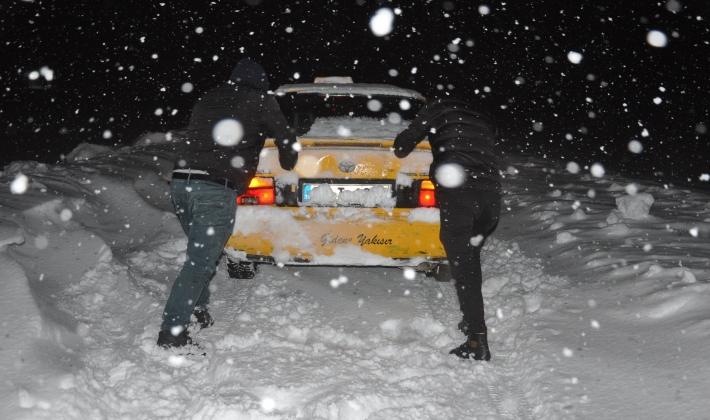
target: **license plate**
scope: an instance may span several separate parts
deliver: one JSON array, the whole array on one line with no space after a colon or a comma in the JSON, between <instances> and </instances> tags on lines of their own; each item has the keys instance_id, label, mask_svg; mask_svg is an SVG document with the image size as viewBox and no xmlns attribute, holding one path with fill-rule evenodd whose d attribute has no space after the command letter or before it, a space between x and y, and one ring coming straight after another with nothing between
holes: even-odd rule
<instances>
[{"instance_id":1,"label":"license plate","mask_svg":"<svg viewBox=\"0 0 710 420\"><path fill-rule=\"evenodd\" d=\"M371 194L370 199L374 198L380 205L393 206L389 201L396 200L393 196L394 186L393 182L372 181L366 182L333 182L329 180L302 180L300 191L301 202L305 204L324 205L353 205L364 204L367 199L364 195Z\"/></svg>"},{"instance_id":2,"label":"license plate","mask_svg":"<svg viewBox=\"0 0 710 420\"><path fill-rule=\"evenodd\" d=\"M337 199L342 191L349 191L368 190L378 185L391 192L392 188L391 184L341 184L319 183L304 183L302 191L303 191L302 200L307 201L311 200L310 194L312 190L318 187L329 187L334 194Z\"/></svg>"}]
</instances>

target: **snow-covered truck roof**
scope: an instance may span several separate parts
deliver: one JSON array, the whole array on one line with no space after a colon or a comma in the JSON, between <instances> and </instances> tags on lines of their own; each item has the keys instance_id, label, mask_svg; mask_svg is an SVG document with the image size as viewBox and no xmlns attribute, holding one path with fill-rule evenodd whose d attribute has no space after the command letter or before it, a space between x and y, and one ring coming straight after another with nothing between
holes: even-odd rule
<instances>
[{"instance_id":1,"label":"snow-covered truck roof","mask_svg":"<svg viewBox=\"0 0 710 420\"><path fill-rule=\"evenodd\" d=\"M419 92L409 89L401 88L393 85L383 84L347 83L306 83L304 84L292 84L282 85L273 92L277 95L282 95L296 93L306 93L336 95L350 95L375 96L379 95L384 96L394 96L414 98L424 101L427 100Z\"/></svg>"}]
</instances>

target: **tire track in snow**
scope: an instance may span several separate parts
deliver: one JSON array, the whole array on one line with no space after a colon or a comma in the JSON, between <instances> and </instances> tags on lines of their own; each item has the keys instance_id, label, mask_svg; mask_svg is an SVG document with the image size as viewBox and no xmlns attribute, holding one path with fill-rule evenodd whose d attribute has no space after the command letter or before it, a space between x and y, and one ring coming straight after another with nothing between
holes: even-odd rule
<instances>
[{"instance_id":1,"label":"tire track in snow","mask_svg":"<svg viewBox=\"0 0 710 420\"><path fill-rule=\"evenodd\" d=\"M506 359L508 351L504 348L493 347L498 344L498 339L494 342L490 343L493 354L493 360L489 363L495 367L486 377L486 384L490 398L494 403L499 418L508 420L521 420L534 418L533 410L520 386L516 383L517 379L510 374L510 369L502 359ZM451 324L452 320L456 322L452 325L457 325L460 317L460 312L458 300L453 282L447 283L443 282L438 284L439 290L434 289L428 295L428 301L435 318L444 324ZM462 363L483 363L474 361L462 361ZM441 308L441 301L443 299L446 308ZM433 294L437 296L436 300L432 299ZM461 341L466 340L461 334ZM442 297L438 298L439 292Z\"/></svg>"},{"instance_id":2,"label":"tire track in snow","mask_svg":"<svg viewBox=\"0 0 710 420\"><path fill-rule=\"evenodd\" d=\"M516 382L514 378L506 374L499 374L497 379L499 383L494 386L490 393L497 406L498 412L502 419L516 420L533 419L534 415L531 405L527 400L524 393L521 388Z\"/></svg>"},{"instance_id":3,"label":"tire track in snow","mask_svg":"<svg viewBox=\"0 0 710 420\"><path fill-rule=\"evenodd\" d=\"M525 296L536 294L530 260L522 258L518 252L508 253L509 243L493 243L485 254L486 278L492 281L486 296L489 312L501 307L505 318L490 318L494 359L491 363L466 363L446 353L464 339L456 328L460 315L452 284L440 284L420 274L414 281L404 279L401 270L390 268L335 268L312 267L280 269L266 266L253 280L229 280L222 264L214 280L213 302L210 309L217 321L213 327L192 336L207 349L207 357L188 358L176 365L165 358L169 355L155 347L155 333L164 296L144 297L142 310L123 313L138 292L146 288L129 280L133 269L144 268L158 279L175 270L172 264L145 264L152 259L163 261L157 251L126 265L109 266L92 276L107 284L110 277L123 276L126 290L107 293L104 300L112 309L99 318L106 322L113 317L130 325L122 345L95 332L86 360L89 368L77 377L66 407L56 404L60 412L101 412L108 418L119 415L153 419L159 413L183 419L216 419L248 413L255 418L387 419L422 418L459 419L474 413L478 418L527 419L541 412L527 397L536 399L529 389L536 366L526 353L531 339L524 329ZM335 289L330 280L344 274L351 279ZM81 307L92 303L75 302Z\"/></svg>"},{"instance_id":4,"label":"tire track in snow","mask_svg":"<svg viewBox=\"0 0 710 420\"><path fill-rule=\"evenodd\" d=\"M230 302L238 301L238 304L231 306L237 310L233 314L238 314L244 311L247 303L259 283L256 277L258 274L253 279L234 279L229 276L227 267L226 256L223 256L222 260L215 275L216 276L223 272L227 279L226 281L227 287L222 286L218 293L222 299L226 299L228 296ZM230 314L234 311L230 310Z\"/></svg>"},{"instance_id":5,"label":"tire track in snow","mask_svg":"<svg viewBox=\"0 0 710 420\"><path fill-rule=\"evenodd\" d=\"M536 358L533 334L527 334L530 315L536 311L546 298L548 306L554 303L540 293L539 286L543 284L559 283L565 280L543 274L541 265L535 260L524 257L515 244L496 240L489 240L482 253L484 284L483 288L492 358L489 364L493 369L483 379L499 418L512 420L542 418L546 416L536 414L550 411L544 405L544 398L538 394L534 381L542 375L535 363ZM430 285L427 300L436 319L443 324L456 326L461 318L458 300L453 282L438 283L438 287Z\"/></svg>"}]
</instances>

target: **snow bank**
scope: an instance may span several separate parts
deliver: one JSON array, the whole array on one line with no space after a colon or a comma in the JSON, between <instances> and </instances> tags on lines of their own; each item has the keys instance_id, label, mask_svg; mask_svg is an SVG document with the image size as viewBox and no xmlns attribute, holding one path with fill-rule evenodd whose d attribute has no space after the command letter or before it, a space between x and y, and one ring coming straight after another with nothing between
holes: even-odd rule
<instances>
[{"instance_id":1,"label":"snow bank","mask_svg":"<svg viewBox=\"0 0 710 420\"><path fill-rule=\"evenodd\" d=\"M86 143L81 143L74 149L66 155L66 160L71 162L72 161L81 161L91 159L100 156L108 154L112 152L113 148L108 146Z\"/></svg>"},{"instance_id":2,"label":"snow bank","mask_svg":"<svg viewBox=\"0 0 710 420\"><path fill-rule=\"evenodd\" d=\"M710 254L702 221L707 215L710 197L699 192L650 183L641 184L620 176L607 175L602 179L566 172L551 162L528 157L528 162L511 159L518 170L514 181L504 182L504 211L496 236L517 241L526 254L541 256L550 273L568 276L573 286L551 293L564 301L564 308L547 310L544 302L535 314L539 317L536 346L547 353L545 366L552 372L548 389L565 412L561 417L593 418L611 415L616 418L656 417L671 407L689 417L701 417L709 407L700 389L708 386L709 371L699 354L709 333L707 302ZM509 284L503 277L485 287L490 293ZM621 380L620 372L629 373L629 366L634 366L632 380ZM554 192L547 189L536 190L532 185L555 185ZM673 396L668 394L668 388L677 390ZM531 311L538 305L529 300ZM595 385L614 383L613 387ZM659 384L660 374L666 378Z\"/></svg>"},{"instance_id":3,"label":"snow bank","mask_svg":"<svg viewBox=\"0 0 710 420\"><path fill-rule=\"evenodd\" d=\"M76 355L91 345L93 319L86 310L100 308L113 289L120 290L116 283L108 282L104 288L95 288L106 278L100 267L114 264L116 254L123 258L133 248L182 233L171 208L167 185L161 175L168 166L172 167L170 151L131 149L111 150L97 145L82 145L69 156L73 164L49 165L32 162L12 162L0 180L0 305L9 315L2 324L2 336L6 338L1 347L0 370L15 388L14 392L0 392L3 405L12 418L25 418L18 410L40 410L27 417L36 418L43 412L50 413L63 404L54 400L58 389L72 389L76 378L65 374L82 368L84 362ZM11 194L8 186L20 170L28 179L27 189L20 194ZM23 378L45 378L38 383ZM162 208L171 210L167 219Z\"/></svg>"},{"instance_id":4,"label":"snow bank","mask_svg":"<svg viewBox=\"0 0 710 420\"><path fill-rule=\"evenodd\" d=\"M31 172L40 173L48 171L47 164L34 161L14 161L4 167L4 172L0 173L0 175L14 175L23 172Z\"/></svg>"},{"instance_id":5,"label":"snow bank","mask_svg":"<svg viewBox=\"0 0 710 420\"><path fill-rule=\"evenodd\" d=\"M710 198L700 193L654 185L640 186L636 194L653 194L653 217L643 207L645 200L619 205L616 199L628 181L571 174L553 162L509 154L501 164L517 168L514 177L504 179L503 213L497 230L482 249L485 308L493 359L490 363L462 362L447 353L465 339L456 327L461 318L454 286L392 267L261 267L254 280L229 280L223 262L211 283L213 328L191 332L203 349L192 355L164 351L155 345L161 312L177 270L185 260L185 237L172 209L165 177L171 168L170 144L141 144L84 160L55 165L12 164L14 172L0 175L0 306L1 310L0 397L4 417L16 419L85 418L183 419L264 418L278 419L461 418L570 418L703 417L710 409L706 395L710 373L707 355L710 246L707 241ZM314 211L316 220L355 220L358 209L344 208L330 216L302 207L292 214L241 205L237 215L240 229L256 232L270 222L282 232L282 240L305 250L310 246L290 218ZM437 209L413 209L408 217L415 221L439 220ZM12 194L9 187L20 170L30 180L24 194ZM354 250L334 255L329 263L371 258ZM292 176L276 182L298 180Z\"/></svg>"},{"instance_id":6,"label":"snow bank","mask_svg":"<svg viewBox=\"0 0 710 420\"><path fill-rule=\"evenodd\" d=\"M623 217L633 219L641 219L648 215L651 207L654 203L654 199L652 195L647 193L641 193L634 195L626 195L616 198L616 203L619 210Z\"/></svg>"},{"instance_id":7,"label":"snow bank","mask_svg":"<svg viewBox=\"0 0 710 420\"><path fill-rule=\"evenodd\" d=\"M0 220L0 252L5 251L7 246L13 244L20 244L24 242L24 238L21 227L15 223L5 220Z\"/></svg>"}]
</instances>

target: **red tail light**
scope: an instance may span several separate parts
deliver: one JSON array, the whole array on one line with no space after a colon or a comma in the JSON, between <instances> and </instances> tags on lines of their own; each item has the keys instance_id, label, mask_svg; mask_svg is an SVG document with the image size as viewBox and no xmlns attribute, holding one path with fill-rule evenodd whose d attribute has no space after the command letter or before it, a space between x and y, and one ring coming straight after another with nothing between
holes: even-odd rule
<instances>
[{"instance_id":1,"label":"red tail light","mask_svg":"<svg viewBox=\"0 0 710 420\"><path fill-rule=\"evenodd\" d=\"M251 181L249 186L245 194L237 198L238 205L266 205L275 203L275 191L272 178L259 178L255 177Z\"/></svg>"},{"instance_id":2,"label":"red tail light","mask_svg":"<svg viewBox=\"0 0 710 420\"><path fill-rule=\"evenodd\" d=\"M436 207L436 201L434 193L435 187L431 181L427 179L422 181L420 187L419 197L418 204L419 207Z\"/></svg>"}]
</instances>

